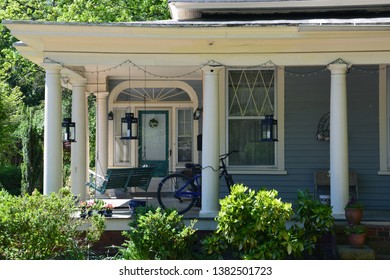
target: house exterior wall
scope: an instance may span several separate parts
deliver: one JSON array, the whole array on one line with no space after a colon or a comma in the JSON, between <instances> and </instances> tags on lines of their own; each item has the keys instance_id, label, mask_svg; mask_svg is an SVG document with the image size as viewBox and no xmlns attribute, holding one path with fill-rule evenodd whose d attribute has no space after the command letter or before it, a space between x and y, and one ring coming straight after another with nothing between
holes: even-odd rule
<instances>
[{"instance_id":1,"label":"house exterior wall","mask_svg":"<svg viewBox=\"0 0 390 280\"><path fill-rule=\"evenodd\" d=\"M296 198L298 189L313 191L314 182L313 173L318 170L329 170L329 142L318 141L316 137L318 123L323 115L329 111L330 102L330 72L324 67L286 67L285 79L285 159L286 175L234 175L235 181L256 189L264 187L277 189L282 199L293 202ZM390 210L390 194L389 177L378 175L379 165L379 65L373 66L352 67L347 75L349 154L349 168L358 173L359 197L368 209L374 210L378 209L385 210ZM221 191L224 196L226 191L222 187Z\"/></svg>"}]
</instances>

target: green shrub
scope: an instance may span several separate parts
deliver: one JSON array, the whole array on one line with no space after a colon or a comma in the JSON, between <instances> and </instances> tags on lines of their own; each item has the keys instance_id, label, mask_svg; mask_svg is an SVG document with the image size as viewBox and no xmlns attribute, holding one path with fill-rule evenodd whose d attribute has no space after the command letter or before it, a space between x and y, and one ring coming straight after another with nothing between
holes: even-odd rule
<instances>
[{"instance_id":1,"label":"green shrub","mask_svg":"<svg viewBox=\"0 0 390 280\"><path fill-rule=\"evenodd\" d=\"M123 234L129 240L126 240L119 252L121 258L125 259L142 260L153 260L184 259L193 259L193 247L196 236L194 226L195 221L192 221L190 225L186 226L183 221L183 217L175 211L164 211L160 208L153 210L142 210L142 207L137 207L138 214L136 214L135 219L130 225L131 229Z\"/></svg>"},{"instance_id":2,"label":"green shrub","mask_svg":"<svg viewBox=\"0 0 390 280\"><path fill-rule=\"evenodd\" d=\"M286 222L292 218L293 214L292 205L289 203L284 203L277 197L278 193L274 190L267 191L263 190L256 192L236 183L233 187L230 195L221 200L221 209L216 219L218 223L216 233L203 240L203 251L208 257L213 258L231 257L242 259L284 259L295 252L303 250L303 245L294 235L294 231L291 231L286 228Z\"/></svg>"},{"instance_id":3,"label":"green shrub","mask_svg":"<svg viewBox=\"0 0 390 280\"><path fill-rule=\"evenodd\" d=\"M293 225L293 229L295 230L297 235L304 245L304 252L309 255L312 255L319 240L324 235L332 232L334 223L334 219L332 215L332 208L327 205L323 205L318 199L314 199L312 195L307 192L298 191L298 198L295 203L295 220L297 223Z\"/></svg>"},{"instance_id":4,"label":"green shrub","mask_svg":"<svg viewBox=\"0 0 390 280\"><path fill-rule=\"evenodd\" d=\"M24 260L41 259L81 259L85 258L86 250L90 244L98 239L98 235L92 233L101 232L102 227L101 220L96 221L92 219L92 227L87 228L87 233L84 239L83 232L78 229L82 224L90 221L77 219L76 214L78 210L73 196L68 192L62 191L58 194L53 193L49 196L42 195L38 191L34 191L31 195L18 196L14 196L4 191L0 191L0 259L20 259Z\"/></svg>"}]
</instances>

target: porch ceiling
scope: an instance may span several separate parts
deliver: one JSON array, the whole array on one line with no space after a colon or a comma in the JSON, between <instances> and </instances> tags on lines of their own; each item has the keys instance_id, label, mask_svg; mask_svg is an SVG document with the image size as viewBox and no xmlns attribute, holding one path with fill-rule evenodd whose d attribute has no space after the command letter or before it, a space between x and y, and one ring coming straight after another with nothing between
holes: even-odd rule
<instances>
[{"instance_id":1,"label":"porch ceiling","mask_svg":"<svg viewBox=\"0 0 390 280\"><path fill-rule=\"evenodd\" d=\"M291 20L243 22L176 22L172 21L152 22L95 24L83 23L64 23L21 21L7 21L3 22L21 42L14 44L22 55L40 65L46 57L68 66L81 66L96 69L97 65L110 66L117 65L128 59L138 65L153 67L198 67L212 60L225 65L234 66L250 66L262 64L270 60L277 65L325 65L339 58L354 64L380 64L390 63L390 19L316 20Z\"/></svg>"}]
</instances>

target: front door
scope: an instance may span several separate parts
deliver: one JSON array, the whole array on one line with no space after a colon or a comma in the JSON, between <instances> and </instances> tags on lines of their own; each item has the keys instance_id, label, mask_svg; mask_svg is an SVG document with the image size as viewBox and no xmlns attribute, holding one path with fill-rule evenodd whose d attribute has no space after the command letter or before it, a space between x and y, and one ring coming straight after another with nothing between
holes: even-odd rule
<instances>
[{"instance_id":1,"label":"front door","mask_svg":"<svg viewBox=\"0 0 390 280\"><path fill-rule=\"evenodd\" d=\"M140 142L138 157L140 166L147 165L156 167L153 177L162 177L168 175L169 161L169 128L168 124L169 116L167 110L161 110L151 111L139 111L139 133L140 131L139 144Z\"/></svg>"}]
</instances>

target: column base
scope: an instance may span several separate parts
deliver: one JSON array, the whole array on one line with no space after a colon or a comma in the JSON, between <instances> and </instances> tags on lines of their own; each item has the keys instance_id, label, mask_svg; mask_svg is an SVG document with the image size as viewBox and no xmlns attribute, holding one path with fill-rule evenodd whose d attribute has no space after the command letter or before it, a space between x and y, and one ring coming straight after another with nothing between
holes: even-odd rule
<instances>
[{"instance_id":1,"label":"column base","mask_svg":"<svg viewBox=\"0 0 390 280\"><path fill-rule=\"evenodd\" d=\"M345 214L345 212L341 212L343 213L332 213L333 218L336 220L344 220L346 219Z\"/></svg>"},{"instance_id":2,"label":"column base","mask_svg":"<svg viewBox=\"0 0 390 280\"><path fill-rule=\"evenodd\" d=\"M199 213L199 217L202 218L216 218L214 217L218 216L219 211L213 211L205 210L201 210Z\"/></svg>"}]
</instances>

